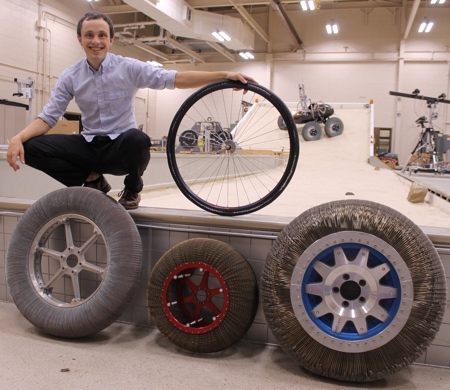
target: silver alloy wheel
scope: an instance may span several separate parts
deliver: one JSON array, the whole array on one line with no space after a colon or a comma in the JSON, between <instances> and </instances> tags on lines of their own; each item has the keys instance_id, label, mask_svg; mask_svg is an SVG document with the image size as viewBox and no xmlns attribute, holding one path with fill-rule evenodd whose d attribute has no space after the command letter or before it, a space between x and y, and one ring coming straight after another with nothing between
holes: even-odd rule
<instances>
[{"instance_id":1,"label":"silver alloy wheel","mask_svg":"<svg viewBox=\"0 0 450 390\"><path fill-rule=\"evenodd\" d=\"M325 236L314 243L300 256L292 274L291 283L291 300L294 312L301 325L315 340L332 349L343 352L356 353L368 351L382 346L390 341L400 332L407 321L412 307L413 285L408 267L395 249L384 241L368 233L352 231L344 231Z\"/></svg>"},{"instance_id":2,"label":"silver alloy wheel","mask_svg":"<svg viewBox=\"0 0 450 390\"><path fill-rule=\"evenodd\" d=\"M104 258L97 259L91 255L92 261L85 256L89 253L95 253L96 245L105 245L105 238L96 224L84 216L75 214L66 214L52 219L38 232L31 246L32 250L29 256L29 269L31 281L37 292L46 302L59 307L72 307L80 305L95 294L103 282L109 267L109 255L107 251ZM86 236L81 240L76 231L80 229L80 224ZM54 288L58 289L58 285L64 290L64 294L54 294ZM63 286L64 279L70 279L70 286Z\"/></svg>"},{"instance_id":3,"label":"silver alloy wheel","mask_svg":"<svg viewBox=\"0 0 450 390\"><path fill-rule=\"evenodd\" d=\"M11 237L6 258L6 280L12 299L25 318L43 332L60 337L84 337L100 331L116 321L132 300L140 278L142 261L142 241L135 223L130 215L117 201L98 190L82 187L69 187L51 192L33 203L20 219Z\"/></svg>"}]
</instances>

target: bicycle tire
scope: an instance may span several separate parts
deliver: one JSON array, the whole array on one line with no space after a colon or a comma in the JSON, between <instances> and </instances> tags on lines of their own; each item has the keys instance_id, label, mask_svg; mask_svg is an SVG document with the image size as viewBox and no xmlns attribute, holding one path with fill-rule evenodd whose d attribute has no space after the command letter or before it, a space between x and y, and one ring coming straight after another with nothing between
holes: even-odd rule
<instances>
[{"instance_id":1,"label":"bicycle tire","mask_svg":"<svg viewBox=\"0 0 450 390\"><path fill-rule=\"evenodd\" d=\"M169 130L167 142L167 156L169 168L173 178L180 191L195 205L209 212L224 216L234 216L248 214L261 209L274 201L284 190L294 175L299 155L299 142L297 128L290 112L282 100L269 90L261 85L251 82L244 84L237 81L225 80L204 86L186 99L175 115ZM185 150L183 154L177 147L177 140L182 132L193 128L202 131L202 125L206 128L208 123L220 124L221 129L231 131L232 140L217 138L217 142L209 142L212 135L205 130L206 136L198 136L203 142L198 153L195 149ZM286 125L287 130L279 130L278 119L281 115Z\"/></svg>"}]
</instances>

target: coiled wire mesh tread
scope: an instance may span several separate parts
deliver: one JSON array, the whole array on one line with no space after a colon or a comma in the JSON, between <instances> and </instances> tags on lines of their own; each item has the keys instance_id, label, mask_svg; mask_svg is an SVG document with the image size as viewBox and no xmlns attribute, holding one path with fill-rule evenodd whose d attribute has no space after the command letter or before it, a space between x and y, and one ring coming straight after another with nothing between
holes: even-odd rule
<instances>
[{"instance_id":1,"label":"coiled wire mesh tread","mask_svg":"<svg viewBox=\"0 0 450 390\"><path fill-rule=\"evenodd\" d=\"M204 210L221 215L231 216L246 214L259 210L274 201L284 190L293 176L297 163L299 151L298 132L291 114L285 104L273 93L259 84L252 83L244 84L236 81L224 80L207 86L197 91L187 99L175 115L168 134L167 145L167 154L169 169L179 189L193 203ZM280 130L278 126L279 117L283 119L287 131Z\"/></svg>"},{"instance_id":2,"label":"coiled wire mesh tread","mask_svg":"<svg viewBox=\"0 0 450 390\"><path fill-rule=\"evenodd\" d=\"M270 328L282 348L305 368L319 375L345 381L369 381L379 379L398 371L421 356L437 334L443 317L446 303L446 280L440 259L431 241L414 223L399 213L385 206L371 202L354 200L333 202L310 209L291 222L280 234L268 255L262 276L261 286L264 312Z\"/></svg>"},{"instance_id":3,"label":"coiled wire mesh tread","mask_svg":"<svg viewBox=\"0 0 450 390\"><path fill-rule=\"evenodd\" d=\"M258 291L256 278L248 262L232 247L220 241L209 239L197 238L185 241L172 248L161 257L151 273L148 289L148 305L153 321L164 336L174 344L183 349L194 352L215 352L228 348L243 337L252 323L256 312L258 301Z\"/></svg>"},{"instance_id":4,"label":"coiled wire mesh tread","mask_svg":"<svg viewBox=\"0 0 450 390\"><path fill-rule=\"evenodd\" d=\"M113 199L96 190L82 187L72 187L55 191L39 199L24 213L12 235L6 258L6 280L12 297L17 307L27 320L43 331L56 336L73 338L86 336L101 331L117 319L132 299L141 272L142 254L141 240L135 224L127 211Z\"/></svg>"}]
</instances>

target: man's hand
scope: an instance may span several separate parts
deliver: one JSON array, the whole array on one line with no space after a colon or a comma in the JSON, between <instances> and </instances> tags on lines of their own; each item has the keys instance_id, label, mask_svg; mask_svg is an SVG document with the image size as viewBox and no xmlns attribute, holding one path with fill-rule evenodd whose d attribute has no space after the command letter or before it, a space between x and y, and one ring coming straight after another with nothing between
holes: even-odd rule
<instances>
[{"instance_id":1,"label":"man's hand","mask_svg":"<svg viewBox=\"0 0 450 390\"><path fill-rule=\"evenodd\" d=\"M16 171L20 169L20 167L17 163L17 157L19 157L20 163L25 164L24 152L23 143L15 137L9 142L9 145L7 153L7 158L8 164L12 167L14 171Z\"/></svg>"},{"instance_id":2,"label":"man's hand","mask_svg":"<svg viewBox=\"0 0 450 390\"><path fill-rule=\"evenodd\" d=\"M256 82L254 79L248 76L238 72L229 72L227 76L227 79L232 80L239 81L244 84L247 84L248 81ZM234 91L239 91L242 89L238 88L233 88ZM248 92L245 89L243 93L245 94Z\"/></svg>"},{"instance_id":3,"label":"man's hand","mask_svg":"<svg viewBox=\"0 0 450 390\"><path fill-rule=\"evenodd\" d=\"M244 74L237 72L229 72L226 78L230 80L234 80L242 82L243 84L247 84L248 81L255 82L256 82L253 78Z\"/></svg>"},{"instance_id":4,"label":"man's hand","mask_svg":"<svg viewBox=\"0 0 450 390\"><path fill-rule=\"evenodd\" d=\"M47 123L41 119L37 118L32 122L24 129L20 133L13 137L9 143L7 154L7 160L9 165L16 171L20 169L20 167L17 163L17 159L19 156L19 161L23 164L25 164L25 154L23 144L25 142L31 138L41 135L43 135L49 131L51 127Z\"/></svg>"}]
</instances>

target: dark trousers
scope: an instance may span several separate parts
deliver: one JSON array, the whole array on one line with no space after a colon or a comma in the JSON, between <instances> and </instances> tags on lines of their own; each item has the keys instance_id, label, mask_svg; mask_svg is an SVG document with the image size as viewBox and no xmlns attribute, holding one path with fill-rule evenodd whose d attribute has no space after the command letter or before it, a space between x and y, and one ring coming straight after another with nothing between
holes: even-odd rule
<instances>
[{"instance_id":1,"label":"dark trousers","mask_svg":"<svg viewBox=\"0 0 450 390\"><path fill-rule=\"evenodd\" d=\"M24 143L25 155L25 161L27 165L44 172L66 186L81 186L92 171L102 174L125 175L124 187L134 192L140 192L143 187L142 176L150 160L150 150L151 142L149 136L137 129L129 129L113 140L106 136L96 136L92 142L87 142L82 135L51 134L35 137Z\"/></svg>"}]
</instances>

